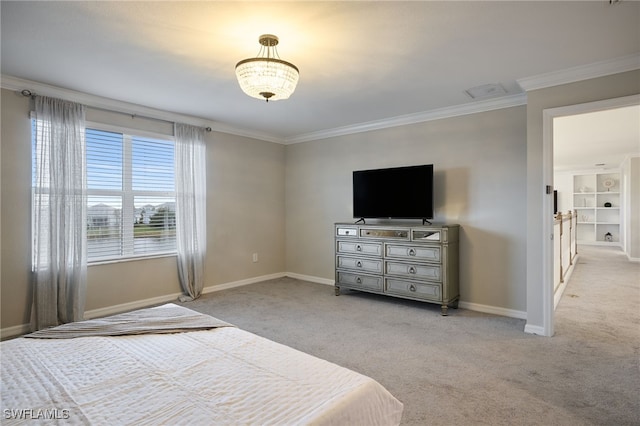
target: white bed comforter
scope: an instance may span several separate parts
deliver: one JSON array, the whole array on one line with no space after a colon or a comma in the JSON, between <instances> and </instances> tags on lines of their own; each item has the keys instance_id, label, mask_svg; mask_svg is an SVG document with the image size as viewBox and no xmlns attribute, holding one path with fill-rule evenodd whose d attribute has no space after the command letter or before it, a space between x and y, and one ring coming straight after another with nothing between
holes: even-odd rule
<instances>
[{"instance_id":1,"label":"white bed comforter","mask_svg":"<svg viewBox=\"0 0 640 426\"><path fill-rule=\"evenodd\" d=\"M304 424L363 425L391 425L400 423L403 405L375 380L331 363L233 327L224 327L210 330L170 334L152 334L110 337L86 337L60 340L19 338L1 343L1 392L2 424L12 424L35 419L62 424L124 425L300 425Z\"/></svg>"}]
</instances>

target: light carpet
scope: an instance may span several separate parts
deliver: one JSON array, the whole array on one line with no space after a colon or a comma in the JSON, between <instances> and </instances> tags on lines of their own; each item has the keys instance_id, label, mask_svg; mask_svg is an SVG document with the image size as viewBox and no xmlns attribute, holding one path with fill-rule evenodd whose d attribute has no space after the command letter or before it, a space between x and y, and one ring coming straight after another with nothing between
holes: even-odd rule
<instances>
[{"instance_id":1,"label":"light carpet","mask_svg":"<svg viewBox=\"0 0 640 426\"><path fill-rule=\"evenodd\" d=\"M332 287L288 278L279 279L209 294L182 305L232 323L243 329L330 361L376 379L405 405L402 425L640 425L640 264L629 262L619 249L608 247L581 246L579 261L555 314L556 333L552 339L523 333L525 321L459 309L450 311L449 317L440 316L440 306L357 292L347 292L336 298Z\"/></svg>"}]
</instances>

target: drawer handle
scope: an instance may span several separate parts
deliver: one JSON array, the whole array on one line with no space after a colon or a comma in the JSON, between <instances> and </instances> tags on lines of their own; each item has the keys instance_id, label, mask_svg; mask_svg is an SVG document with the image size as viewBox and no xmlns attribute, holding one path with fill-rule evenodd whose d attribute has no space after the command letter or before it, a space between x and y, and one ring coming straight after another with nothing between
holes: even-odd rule
<instances>
[{"instance_id":1,"label":"drawer handle","mask_svg":"<svg viewBox=\"0 0 640 426\"><path fill-rule=\"evenodd\" d=\"M356 244L356 251L357 251L361 252L362 250L362 246L358 244L357 246Z\"/></svg>"},{"instance_id":2,"label":"drawer handle","mask_svg":"<svg viewBox=\"0 0 640 426\"><path fill-rule=\"evenodd\" d=\"M361 261L357 261L356 264L356 266L360 268L362 267L362 263Z\"/></svg>"},{"instance_id":3,"label":"drawer handle","mask_svg":"<svg viewBox=\"0 0 640 426\"><path fill-rule=\"evenodd\" d=\"M410 256L414 256L416 255L416 251L412 248L410 249L409 249L408 253Z\"/></svg>"},{"instance_id":4,"label":"drawer handle","mask_svg":"<svg viewBox=\"0 0 640 426\"><path fill-rule=\"evenodd\" d=\"M356 277L356 283L361 284L362 282L362 281L361 277Z\"/></svg>"},{"instance_id":5,"label":"drawer handle","mask_svg":"<svg viewBox=\"0 0 640 426\"><path fill-rule=\"evenodd\" d=\"M409 290L412 292L415 292L416 291L416 287L412 284L409 286Z\"/></svg>"},{"instance_id":6,"label":"drawer handle","mask_svg":"<svg viewBox=\"0 0 640 426\"><path fill-rule=\"evenodd\" d=\"M416 274L416 269L413 267L409 267L408 272L411 274Z\"/></svg>"}]
</instances>

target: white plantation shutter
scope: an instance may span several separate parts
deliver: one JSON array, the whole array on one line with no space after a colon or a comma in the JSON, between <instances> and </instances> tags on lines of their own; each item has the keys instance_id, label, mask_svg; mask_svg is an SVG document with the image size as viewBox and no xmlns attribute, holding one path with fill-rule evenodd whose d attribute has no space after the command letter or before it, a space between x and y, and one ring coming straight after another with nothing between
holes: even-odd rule
<instances>
[{"instance_id":1,"label":"white plantation shutter","mask_svg":"<svg viewBox=\"0 0 640 426\"><path fill-rule=\"evenodd\" d=\"M87 217L88 259L93 262L123 258L173 253L176 249L175 226L175 179L174 164L175 146L173 141L95 129L87 129L87 192L88 196Z\"/></svg>"},{"instance_id":2,"label":"white plantation shutter","mask_svg":"<svg viewBox=\"0 0 640 426\"><path fill-rule=\"evenodd\" d=\"M88 256L89 260L118 257L122 255L123 193L123 135L119 133L102 131L93 129L86 129L87 181L87 192L88 196L87 209L87 226Z\"/></svg>"},{"instance_id":3,"label":"white plantation shutter","mask_svg":"<svg viewBox=\"0 0 640 426\"><path fill-rule=\"evenodd\" d=\"M134 226L133 251L135 255L160 252L176 251L175 190L175 168L174 164L175 148L175 142L138 137L132 137L132 190L135 215Z\"/></svg>"}]
</instances>

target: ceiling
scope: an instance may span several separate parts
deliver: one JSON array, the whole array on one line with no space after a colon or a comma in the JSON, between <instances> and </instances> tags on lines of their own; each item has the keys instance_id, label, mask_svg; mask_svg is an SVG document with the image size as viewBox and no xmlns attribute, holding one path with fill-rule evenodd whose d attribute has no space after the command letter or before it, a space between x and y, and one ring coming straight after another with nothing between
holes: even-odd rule
<instances>
[{"instance_id":1,"label":"ceiling","mask_svg":"<svg viewBox=\"0 0 640 426\"><path fill-rule=\"evenodd\" d=\"M522 80L640 54L640 2L578 1L453 2L419 1L400 2L292 1L117 2L105 1L1 2L1 75L35 82L207 120L214 128L288 144L318 138L337 132L419 120L437 112L502 104L525 104ZM236 62L258 54L258 37L267 32L280 37L279 56L300 68L300 83L289 100L265 103L241 92L233 72ZM502 94L472 100L465 90L493 83L504 89Z\"/></svg>"},{"instance_id":2,"label":"ceiling","mask_svg":"<svg viewBox=\"0 0 640 426\"><path fill-rule=\"evenodd\" d=\"M554 168L555 172L595 169L607 169L618 168L628 155L640 155L640 105L626 106L602 111L585 113L562 117L558 117L553 120Z\"/></svg>"}]
</instances>

